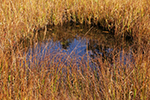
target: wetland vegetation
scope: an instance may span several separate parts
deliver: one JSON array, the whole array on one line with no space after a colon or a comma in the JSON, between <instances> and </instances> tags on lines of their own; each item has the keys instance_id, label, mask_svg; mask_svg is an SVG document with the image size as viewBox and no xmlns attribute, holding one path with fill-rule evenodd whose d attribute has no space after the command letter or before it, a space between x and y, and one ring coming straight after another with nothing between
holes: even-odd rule
<instances>
[{"instance_id":1,"label":"wetland vegetation","mask_svg":"<svg viewBox=\"0 0 150 100\"><path fill-rule=\"evenodd\" d=\"M48 99L56 100L59 99L71 99L75 100L82 99L107 99L122 100L133 99L137 100L141 99L148 100L150 99L150 23L150 4L149 0L16 0L0 0L0 99L6 100L17 99L25 100Z\"/></svg>"}]
</instances>

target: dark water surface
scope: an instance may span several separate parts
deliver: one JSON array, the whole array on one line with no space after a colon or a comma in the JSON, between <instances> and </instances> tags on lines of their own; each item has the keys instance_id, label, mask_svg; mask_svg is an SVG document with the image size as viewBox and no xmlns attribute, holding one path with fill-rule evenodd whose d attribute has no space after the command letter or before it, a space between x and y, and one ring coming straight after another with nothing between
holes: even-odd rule
<instances>
[{"instance_id":1,"label":"dark water surface","mask_svg":"<svg viewBox=\"0 0 150 100\"><path fill-rule=\"evenodd\" d=\"M88 27L80 25L72 26L67 26L63 25L65 26L57 26L52 28L48 28L48 30L46 33L43 31L39 32L38 36L38 42L34 42L33 46L31 46L27 52L27 54L26 59L30 61L30 64L32 64L36 65L37 63L42 65L42 63L47 63L51 64L52 63L63 64L67 65L68 64L80 64L81 60L86 63L88 62L90 66L95 66L97 62L94 62L94 59L98 58L102 58L103 61L108 61L112 64L115 62L121 62L126 65L133 63L132 50L131 46L130 48L131 42L118 38L114 38L114 36L109 33L110 32L100 30L100 29L93 27Z\"/></svg>"}]
</instances>

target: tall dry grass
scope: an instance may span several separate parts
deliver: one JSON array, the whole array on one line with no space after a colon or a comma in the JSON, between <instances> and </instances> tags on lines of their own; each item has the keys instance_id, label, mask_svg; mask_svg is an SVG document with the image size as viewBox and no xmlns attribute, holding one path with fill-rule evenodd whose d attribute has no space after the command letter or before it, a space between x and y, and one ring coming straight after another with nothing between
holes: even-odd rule
<instances>
[{"instance_id":1,"label":"tall dry grass","mask_svg":"<svg viewBox=\"0 0 150 100\"><path fill-rule=\"evenodd\" d=\"M116 100L125 99L136 99L150 99L150 60L149 56L150 54L149 50L150 46L149 44L150 40L150 4L149 0L79 0L20 0L0 0L0 99L8 100L15 99L32 99L30 100L37 99L118 99ZM102 58L97 58L96 63L98 64L95 70L89 67L87 62L81 61L79 69L76 64L68 66L64 65L63 62L54 63L54 61L49 62L45 61L35 64L29 68L28 66L28 62L22 52L27 49L22 47L23 43L21 40L28 39L30 44L38 40L34 37L36 32L47 25L54 25L66 23L67 22L76 22L86 24L94 24L112 32L117 36L122 36L127 35L132 36L134 40L136 45L138 44L137 52L133 54L135 60L135 64L130 64L130 67L125 66L120 60L112 65L107 61L102 61ZM116 59L115 54L113 59ZM65 73L61 71L64 69ZM38 62L35 58L34 61Z\"/></svg>"}]
</instances>

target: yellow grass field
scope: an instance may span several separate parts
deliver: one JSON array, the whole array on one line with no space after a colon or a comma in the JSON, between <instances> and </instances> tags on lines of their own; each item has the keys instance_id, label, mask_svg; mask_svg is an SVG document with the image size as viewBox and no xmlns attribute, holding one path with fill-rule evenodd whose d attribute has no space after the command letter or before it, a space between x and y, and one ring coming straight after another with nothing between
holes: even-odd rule
<instances>
[{"instance_id":1,"label":"yellow grass field","mask_svg":"<svg viewBox=\"0 0 150 100\"><path fill-rule=\"evenodd\" d=\"M95 100L132 100L150 100L150 0L0 0L0 99L5 100L55 100L59 99L72 100L80 100L78 99L90 100L94 99ZM113 34L117 37L125 36L129 36L133 38L134 44L138 45L137 53L132 54L136 58L135 63L130 65L131 67L129 68L120 62L114 64L114 67L111 67L110 63L106 61L104 63L101 58L96 58L101 67L93 71L92 69L85 67L84 62L78 70L78 66L66 66L63 64L58 66L58 63L52 63L51 67L49 70L46 61L43 65L43 67L38 67L39 65L35 68L29 68L26 60L22 52L22 51L26 49L22 47L23 44L21 40L29 39L30 44L35 41L37 41L35 34L41 29L46 29L48 25L54 26L55 25L61 25L70 22L78 23L88 25L94 25L102 28L108 31ZM66 73L61 72L62 68L66 70Z\"/></svg>"}]
</instances>

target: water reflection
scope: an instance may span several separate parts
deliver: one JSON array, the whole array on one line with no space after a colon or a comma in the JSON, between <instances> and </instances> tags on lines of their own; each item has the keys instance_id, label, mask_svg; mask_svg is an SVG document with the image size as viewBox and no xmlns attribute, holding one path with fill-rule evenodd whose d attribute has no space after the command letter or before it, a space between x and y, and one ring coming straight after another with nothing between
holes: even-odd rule
<instances>
[{"instance_id":1,"label":"water reflection","mask_svg":"<svg viewBox=\"0 0 150 100\"><path fill-rule=\"evenodd\" d=\"M49 30L46 34L44 41L43 38L44 37L42 32L39 33L40 38L37 43L34 43L33 47L29 48L28 52L27 53L27 59L30 60L30 65L32 62L32 64L44 62L48 62L50 63L54 62L59 64L60 63L69 64L74 64L74 63L78 64L81 60L86 62L88 61L91 67L95 65L94 63L99 63L90 59L96 59L94 58L100 57L104 60L102 61L108 61L112 64L115 62L119 61L123 61L125 65L126 64L133 62L132 55L132 48L130 48L130 43L120 40L114 38L113 35L103 33L103 31L96 28L93 28L89 33L85 35L89 28L86 28L82 26L79 27L75 26L68 26L66 27L56 27L49 29ZM114 58L115 56L115 61L114 60L113 62Z\"/></svg>"}]
</instances>

